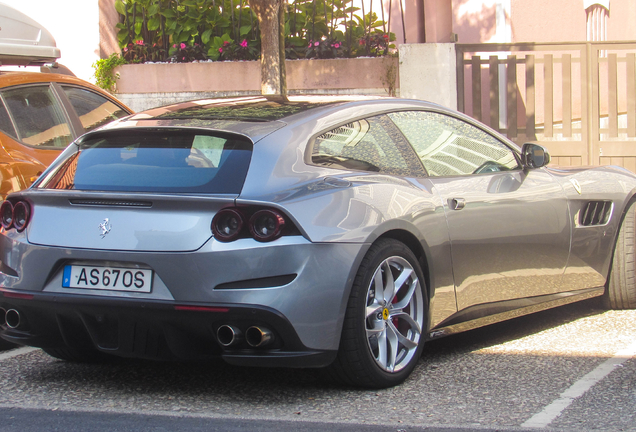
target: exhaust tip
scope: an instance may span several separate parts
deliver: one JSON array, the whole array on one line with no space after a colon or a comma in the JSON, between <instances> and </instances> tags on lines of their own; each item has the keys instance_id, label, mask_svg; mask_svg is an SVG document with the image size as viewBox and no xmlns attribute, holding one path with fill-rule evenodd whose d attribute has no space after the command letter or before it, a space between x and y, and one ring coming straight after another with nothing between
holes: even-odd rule
<instances>
[{"instance_id":1,"label":"exhaust tip","mask_svg":"<svg viewBox=\"0 0 636 432\"><path fill-rule=\"evenodd\" d=\"M265 346L273 342L274 337L272 332L268 329L255 326L252 326L246 330L245 336L247 344L255 348Z\"/></svg>"},{"instance_id":2,"label":"exhaust tip","mask_svg":"<svg viewBox=\"0 0 636 432\"><path fill-rule=\"evenodd\" d=\"M218 341L222 346L227 347L234 345L238 343L242 340L242 334L241 330L233 326L229 325L221 325L217 330L216 336Z\"/></svg>"},{"instance_id":3,"label":"exhaust tip","mask_svg":"<svg viewBox=\"0 0 636 432\"><path fill-rule=\"evenodd\" d=\"M20 314L17 310L13 309L10 309L6 311L5 315L5 319L6 325L10 328L15 329L19 327L21 322L21 318Z\"/></svg>"}]
</instances>

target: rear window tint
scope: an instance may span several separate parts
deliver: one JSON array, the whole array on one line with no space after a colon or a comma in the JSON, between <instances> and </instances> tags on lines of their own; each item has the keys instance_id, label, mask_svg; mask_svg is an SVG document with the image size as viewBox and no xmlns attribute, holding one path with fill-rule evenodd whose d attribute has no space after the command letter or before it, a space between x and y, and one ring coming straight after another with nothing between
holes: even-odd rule
<instances>
[{"instance_id":1,"label":"rear window tint","mask_svg":"<svg viewBox=\"0 0 636 432\"><path fill-rule=\"evenodd\" d=\"M79 144L80 150L72 155L42 181L38 187L48 189L67 189L105 191L204 193L239 193L246 176L252 154L252 142L245 137L228 134L210 134L179 130L155 130L151 131L122 131L98 134L84 138Z\"/></svg>"}]
</instances>

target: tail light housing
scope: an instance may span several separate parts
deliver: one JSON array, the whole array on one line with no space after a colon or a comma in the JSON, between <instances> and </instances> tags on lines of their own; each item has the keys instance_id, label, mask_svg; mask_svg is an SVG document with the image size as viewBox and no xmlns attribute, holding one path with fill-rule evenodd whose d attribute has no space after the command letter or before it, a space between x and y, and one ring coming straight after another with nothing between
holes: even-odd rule
<instances>
[{"instance_id":1,"label":"tail light housing","mask_svg":"<svg viewBox=\"0 0 636 432\"><path fill-rule=\"evenodd\" d=\"M285 215L277 209L257 207L242 207L240 208L226 208L219 211L213 219L211 228L215 238L220 241L225 242L229 242L241 238L252 238L260 242L267 242L275 240L284 235L291 235L298 234L298 231Z\"/></svg>"},{"instance_id":2,"label":"tail light housing","mask_svg":"<svg viewBox=\"0 0 636 432\"><path fill-rule=\"evenodd\" d=\"M212 230L214 235L217 240L225 242L233 241L240 236L244 223L243 215L237 210L230 208L226 208L218 212L214 218L212 224Z\"/></svg>"},{"instance_id":3,"label":"tail light housing","mask_svg":"<svg viewBox=\"0 0 636 432\"><path fill-rule=\"evenodd\" d=\"M249 221L249 229L252 237L258 241L265 242L275 240L281 236L286 223L282 214L274 210L266 209L262 209L253 214Z\"/></svg>"},{"instance_id":4,"label":"tail light housing","mask_svg":"<svg viewBox=\"0 0 636 432\"><path fill-rule=\"evenodd\" d=\"M5 230L8 230L14 228L19 232L23 231L29 223L31 215L31 207L29 203L25 201L19 201L14 204L6 199L0 206L0 223Z\"/></svg>"},{"instance_id":5,"label":"tail light housing","mask_svg":"<svg viewBox=\"0 0 636 432\"><path fill-rule=\"evenodd\" d=\"M9 230L13 225L13 206L11 202L4 200L0 206L0 223L5 230Z\"/></svg>"}]
</instances>

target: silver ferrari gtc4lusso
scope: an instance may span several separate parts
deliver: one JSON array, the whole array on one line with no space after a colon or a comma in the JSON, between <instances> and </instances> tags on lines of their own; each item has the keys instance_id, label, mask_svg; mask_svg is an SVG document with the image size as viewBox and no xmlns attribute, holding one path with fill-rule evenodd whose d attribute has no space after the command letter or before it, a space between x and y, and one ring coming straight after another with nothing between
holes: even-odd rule
<instances>
[{"instance_id":1,"label":"silver ferrari gtc4lusso","mask_svg":"<svg viewBox=\"0 0 636 432\"><path fill-rule=\"evenodd\" d=\"M115 356L179 360L219 358L238 366L327 367L331 375L351 385L380 388L400 384L415 368L426 340L598 295L612 308L636 308L634 261L636 177L625 169L614 167L548 169L549 155L543 147L528 143L521 149L507 139L462 114L420 101L382 98L291 97L287 102L257 96L189 102L139 113L86 134L70 145L30 189L9 195L0 208L0 335L8 341L38 347L55 357L76 362Z\"/></svg>"}]
</instances>

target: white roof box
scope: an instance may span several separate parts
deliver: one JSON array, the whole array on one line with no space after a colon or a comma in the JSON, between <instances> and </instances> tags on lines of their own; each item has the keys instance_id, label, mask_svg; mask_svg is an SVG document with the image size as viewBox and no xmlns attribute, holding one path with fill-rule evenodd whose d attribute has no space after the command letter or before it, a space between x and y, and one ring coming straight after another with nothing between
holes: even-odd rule
<instances>
[{"instance_id":1,"label":"white roof box","mask_svg":"<svg viewBox=\"0 0 636 432\"><path fill-rule=\"evenodd\" d=\"M45 28L29 17L4 3L0 3L0 61L2 65L36 66L55 62L61 55L53 37Z\"/></svg>"}]
</instances>

